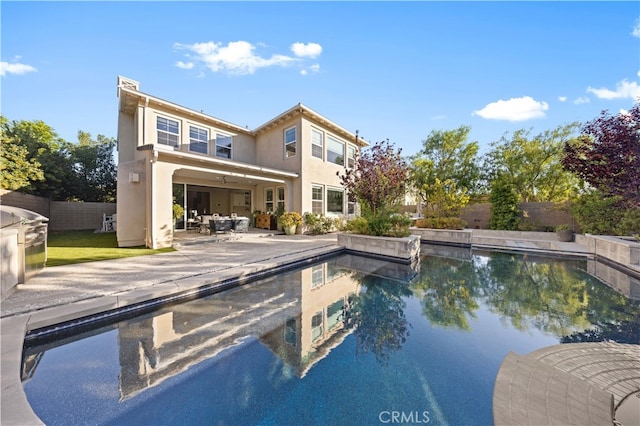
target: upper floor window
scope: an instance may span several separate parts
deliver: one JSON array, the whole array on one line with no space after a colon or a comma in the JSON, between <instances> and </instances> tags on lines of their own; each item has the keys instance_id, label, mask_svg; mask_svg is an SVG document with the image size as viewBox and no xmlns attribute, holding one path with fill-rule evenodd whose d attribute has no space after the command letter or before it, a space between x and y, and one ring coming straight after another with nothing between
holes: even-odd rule
<instances>
[{"instance_id":1,"label":"upper floor window","mask_svg":"<svg viewBox=\"0 0 640 426\"><path fill-rule=\"evenodd\" d=\"M296 155L296 130L295 126L285 130L284 135L284 139L285 157L287 158Z\"/></svg>"},{"instance_id":2,"label":"upper floor window","mask_svg":"<svg viewBox=\"0 0 640 426\"><path fill-rule=\"evenodd\" d=\"M344 166L344 151L345 147L343 142L341 142L334 138L328 135L327 140L327 161L340 165Z\"/></svg>"},{"instance_id":3,"label":"upper floor window","mask_svg":"<svg viewBox=\"0 0 640 426\"><path fill-rule=\"evenodd\" d=\"M157 143L171 146L175 147L179 145L179 125L178 121L170 119L163 117L157 117Z\"/></svg>"},{"instance_id":4,"label":"upper floor window","mask_svg":"<svg viewBox=\"0 0 640 426\"><path fill-rule=\"evenodd\" d=\"M311 140L312 144L312 156L323 160L324 146L324 135L322 132L312 128Z\"/></svg>"},{"instance_id":5,"label":"upper floor window","mask_svg":"<svg viewBox=\"0 0 640 426\"><path fill-rule=\"evenodd\" d=\"M348 145L347 148L347 165L350 169L351 168L355 167L355 156L356 150L354 146Z\"/></svg>"},{"instance_id":6,"label":"upper floor window","mask_svg":"<svg viewBox=\"0 0 640 426\"><path fill-rule=\"evenodd\" d=\"M189 130L190 139L189 150L195 152L207 154L208 152L208 130L200 128L194 126L190 126L190 132Z\"/></svg>"},{"instance_id":7,"label":"upper floor window","mask_svg":"<svg viewBox=\"0 0 640 426\"><path fill-rule=\"evenodd\" d=\"M221 134L216 134L216 156L218 157L230 159L232 158L232 138L233 137Z\"/></svg>"}]
</instances>

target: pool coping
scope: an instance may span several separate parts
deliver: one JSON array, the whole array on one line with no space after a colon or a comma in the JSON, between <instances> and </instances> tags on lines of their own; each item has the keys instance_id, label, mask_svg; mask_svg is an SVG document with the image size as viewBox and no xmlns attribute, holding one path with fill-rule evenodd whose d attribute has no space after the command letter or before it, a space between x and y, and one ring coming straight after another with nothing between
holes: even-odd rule
<instances>
[{"instance_id":1,"label":"pool coping","mask_svg":"<svg viewBox=\"0 0 640 426\"><path fill-rule=\"evenodd\" d=\"M216 284L221 283L225 284L236 280L245 281L258 278L262 275L279 272L350 251L334 243L328 244L324 243L318 247L301 251L293 251L288 255L272 258L264 258L221 271L192 275L160 283L150 286L87 299L39 310L2 317L0 321L1 368L0 423L4 425L40 425L44 424L34 412L26 397L20 377L23 345L27 334L35 330L93 315L99 314L145 303L151 300L161 300L175 296L194 297L203 293L215 291ZM591 256L577 243L568 243L562 246L563 250L529 250L525 247L503 246L502 249L521 252L533 252L537 254L555 256L563 255L585 257ZM469 249L500 249L500 247L485 247L473 245Z\"/></svg>"}]
</instances>

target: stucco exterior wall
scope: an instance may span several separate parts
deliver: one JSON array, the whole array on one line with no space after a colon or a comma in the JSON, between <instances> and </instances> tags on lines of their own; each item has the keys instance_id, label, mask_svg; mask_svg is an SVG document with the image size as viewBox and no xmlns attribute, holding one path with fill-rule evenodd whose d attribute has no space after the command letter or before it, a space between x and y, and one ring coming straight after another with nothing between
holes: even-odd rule
<instances>
[{"instance_id":1,"label":"stucco exterior wall","mask_svg":"<svg viewBox=\"0 0 640 426\"><path fill-rule=\"evenodd\" d=\"M116 232L119 247L127 247L142 246L146 244L146 220L148 216L147 205L147 196L149 183L149 166L143 157L142 159L125 162L120 162L118 166L117 185L118 201L116 211L118 219Z\"/></svg>"}]
</instances>

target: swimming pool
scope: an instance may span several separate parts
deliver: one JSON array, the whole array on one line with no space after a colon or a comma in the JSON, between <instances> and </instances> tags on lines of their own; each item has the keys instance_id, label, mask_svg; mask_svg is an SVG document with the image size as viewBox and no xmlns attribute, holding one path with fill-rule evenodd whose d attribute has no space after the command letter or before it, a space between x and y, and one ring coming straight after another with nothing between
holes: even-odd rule
<instances>
[{"instance_id":1,"label":"swimming pool","mask_svg":"<svg viewBox=\"0 0 640 426\"><path fill-rule=\"evenodd\" d=\"M275 276L47 344L25 348L23 374L25 394L37 415L47 424L109 424L332 425L387 424L492 425L492 387L502 359L510 351L522 354L557 343L603 339L640 344L640 303L621 295L587 273L587 261L444 248L420 258L420 263L412 266L348 255Z\"/></svg>"}]
</instances>

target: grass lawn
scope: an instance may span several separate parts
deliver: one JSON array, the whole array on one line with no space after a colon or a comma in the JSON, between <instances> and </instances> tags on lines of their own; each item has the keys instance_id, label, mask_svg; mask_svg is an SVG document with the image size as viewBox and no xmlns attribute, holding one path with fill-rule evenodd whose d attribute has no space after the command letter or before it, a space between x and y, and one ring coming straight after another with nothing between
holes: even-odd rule
<instances>
[{"instance_id":1,"label":"grass lawn","mask_svg":"<svg viewBox=\"0 0 640 426\"><path fill-rule=\"evenodd\" d=\"M174 251L176 249L168 248L154 250L143 247L118 248L115 232L95 233L91 230L85 231L73 231L49 233L47 247L47 267L78 263L130 257L168 252Z\"/></svg>"}]
</instances>

